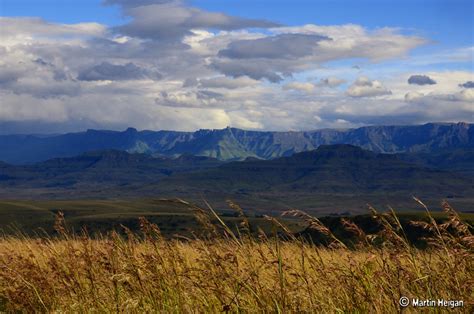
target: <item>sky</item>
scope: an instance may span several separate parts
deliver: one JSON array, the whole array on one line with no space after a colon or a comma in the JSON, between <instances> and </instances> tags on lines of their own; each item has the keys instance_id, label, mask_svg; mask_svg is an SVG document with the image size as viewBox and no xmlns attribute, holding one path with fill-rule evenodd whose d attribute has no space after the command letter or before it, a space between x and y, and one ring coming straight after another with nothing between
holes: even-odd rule
<instances>
[{"instance_id":1,"label":"sky","mask_svg":"<svg viewBox=\"0 0 474 314\"><path fill-rule=\"evenodd\" d=\"M154 130L175 130L220 129L228 126L256 130L311 130L323 128L351 128L369 125L407 125L431 122L474 122L474 5L472 1L450 0L383 0L359 1L337 0L327 1L303 0L194 0L0 0L0 134L21 133L56 133L82 131L90 128L121 130L131 127Z\"/></svg>"}]
</instances>

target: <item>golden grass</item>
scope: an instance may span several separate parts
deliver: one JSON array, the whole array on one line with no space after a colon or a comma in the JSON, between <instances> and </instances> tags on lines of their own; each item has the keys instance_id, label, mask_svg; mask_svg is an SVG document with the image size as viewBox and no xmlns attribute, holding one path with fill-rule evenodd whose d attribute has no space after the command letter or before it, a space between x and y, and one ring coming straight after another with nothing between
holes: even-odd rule
<instances>
[{"instance_id":1,"label":"golden grass","mask_svg":"<svg viewBox=\"0 0 474 314\"><path fill-rule=\"evenodd\" d=\"M422 226L434 230L430 248L423 250L415 249L404 240L403 231L397 226L396 215L374 213L385 227L378 235L367 235L349 222L347 226L361 240L356 250L347 249L342 241L335 238L329 247L320 247L289 235L285 242L279 237L269 238L262 234L259 238L250 237L244 216L240 233L234 233L222 222L217 226L208 225L207 236L186 240L166 240L161 237L158 228L145 220L141 219L142 235L129 232L125 238L114 233L100 239L92 239L86 235L74 236L67 233L62 216L58 217L56 228L62 236L57 238L39 239L6 237L0 240L0 311L81 312L248 312L323 313L364 312L391 313L400 311L399 300L401 296L429 299L464 300L464 307L455 309L459 312L472 313L474 277L472 236L469 229L451 208L446 207L451 219L442 226L433 221ZM332 239L331 231L324 228L317 219L299 212L294 211L287 213L304 219L315 229ZM193 208L206 225L216 213L210 209L210 217L205 210ZM384 239L381 245L372 244L374 238ZM407 312L416 312L414 308L407 308ZM438 308L429 308L434 312L442 310Z\"/></svg>"}]
</instances>

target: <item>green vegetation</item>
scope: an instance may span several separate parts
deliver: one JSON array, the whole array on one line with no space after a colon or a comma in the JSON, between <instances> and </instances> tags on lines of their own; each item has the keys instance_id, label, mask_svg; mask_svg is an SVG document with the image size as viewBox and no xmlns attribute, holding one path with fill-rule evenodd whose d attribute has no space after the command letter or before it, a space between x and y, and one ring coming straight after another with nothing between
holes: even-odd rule
<instances>
[{"instance_id":1,"label":"green vegetation","mask_svg":"<svg viewBox=\"0 0 474 314\"><path fill-rule=\"evenodd\" d=\"M56 159L32 165L20 166L0 165L0 199L131 199L180 197L196 201L205 198L221 207L222 199L232 199L249 209L257 211L281 211L295 206L306 211L320 215L340 212L363 213L368 202L380 207L390 204L396 208L412 209L411 195L415 195L429 202L438 202L439 198L447 198L456 206L467 211L474 210L474 179L458 169L469 169L472 156L467 149L464 155L460 149L451 154L433 155L433 162L443 159L446 164L457 165L455 173L427 167L419 163L425 157L417 157L409 163L397 155L378 154L350 145L320 146L317 150L299 153L286 157L269 160L250 159L239 162L223 163L216 159L186 155L173 159L115 151L90 152L77 157Z\"/></svg>"},{"instance_id":2,"label":"green vegetation","mask_svg":"<svg viewBox=\"0 0 474 314\"><path fill-rule=\"evenodd\" d=\"M200 232L200 227L195 218L194 212L185 205L167 200L153 199L134 199L130 200L48 200L41 201L21 200L6 200L0 201L0 229L3 234L14 235L20 233L32 236L42 236L46 234L54 234L54 222L58 212L62 212L67 219L68 227L76 232L80 232L83 227L92 235L100 233L104 234L113 230L121 232L123 225L136 232L139 228L138 217L144 217L159 227L164 236L171 238L177 235L190 236L192 232ZM334 233L343 238L348 238L348 234L344 233L340 220L344 217L358 223L365 231L375 231L376 223L368 213L367 205L362 214L352 216L348 213L335 212L331 214L312 211L308 213L318 216ZM252 231L256 231L260 228L268 232L272 230L271 223L263 217L266 216L278 217L294 232L305 234L304 225L297 219L290 217L280 217L283 210L275 211L257 210L245 210L245 214L253 227ZM417 210L397 210L401 222L409 231L415 233L409 237L414 240L421 235L407 224L412 220L427 220L426 215L412 199L410 208L417 208ZM222 202L216 209L220 216L232 227L239 224L238 215L226 202ZM472 224L474 223L474 213L460 213L461 217L466 221ZM442 211L432 212L433 217L442 223L447 217ZM206 205L201 201L201 206Z\"/></svg>"},{"instance_id":3,"label":"green vegetation","mask_svg":"<svg viewBox=\"0 0 474 314\"><path fill-rule=\"evenodd\" d=\"M125 226L133 230L138 230L138 218L143 217L158 225L165 236L170 237L176 234L189 236L192 231L198 231L200 227L196 222L193 212L188 207L178 203L163 200L143 199L133 200L75 200L57 201L53 200L41 201L20 200L0 201L0 230L5 234L16 234L20 233L32 236L44 236L45 232L52 235L55 218L58 212L62 211L67 220L69 228L78 232L84 227L92 234L103 233L114 230L122 230L121 225ZM253 224L259 225L268 230L268 223L263 218L262 213L248 213ZM235 214L227 205L227 210L219 211L226 221L232 222L237 219ZM295 221L289 221L290 226L296 230L301 229Z\"/></svg>"}]
</instances>

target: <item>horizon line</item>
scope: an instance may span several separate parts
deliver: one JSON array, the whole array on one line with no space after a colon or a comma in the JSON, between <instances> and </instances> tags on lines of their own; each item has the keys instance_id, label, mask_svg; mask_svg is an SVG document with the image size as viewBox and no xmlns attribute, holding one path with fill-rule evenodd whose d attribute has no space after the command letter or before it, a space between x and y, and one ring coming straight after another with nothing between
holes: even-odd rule
<instances>
[{"instance_id":1,"label":"horizon line","mask_svg":"<svg viewBox=\"0 0 474 314\"><path fill-rule=\"evenodd\" d=\"M112 129L99 129L89 128L84 130L56 133L0 133L0 136L44 136L49 137L70 134L75 134L91 132L109 132L124 133L128 131L141 132L166 132L189 133L194 133L202 131L223 131L227 129L233 129L251 132L266 133L264 132L279 133L290 133L313 132L328 130L335 130L339 131L352 130L374 127L413 127L433 124L444 125L463 125L461 124L473 125L474 122L461 121L453 122L444 122L441 121L437 122L429 122L417 124L382 124L366 125L357 127L339 128L320 128L304 130L269 130L247 129L229 126L223 128L205 129L207 128L196 129L192 131L186 131L167 129L159 129L155 130L147 129L138 129L135 127L128 127L122 130Z\"/></svg>"}]
</instances>

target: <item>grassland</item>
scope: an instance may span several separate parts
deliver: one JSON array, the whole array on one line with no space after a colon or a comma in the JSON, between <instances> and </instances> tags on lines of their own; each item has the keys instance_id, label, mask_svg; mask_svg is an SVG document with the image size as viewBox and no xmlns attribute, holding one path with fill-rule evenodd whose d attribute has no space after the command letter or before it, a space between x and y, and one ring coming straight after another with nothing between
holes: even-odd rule
<instances>
[{"instance_id":1,"label":"grassland","mask_svg":"<svg viewBox=\"0 0 474 314\"><path fill-rule=\"evenodd\" d=\"M328 313L359 312L393 313L401 311L399 300L401 296L423 299L463 300L465 306L453 309L457 312L472 313L474 278L472 226L465 222L446 202L443 207L446 220L440 223L426 210L427 220L410 222L426 231L428 248L422 250L415 248L408 239L398 216L394 212L380 213L373 209L371 215L380 227L376 233L369 234L347 219L341 220L347 232L353 235L351 242L339 238L317 218L295 210L286 212L286 217L290 217L325 239L326 246L317 245L291 231L282 220L271 217L264 217L272 226L273 233L251 232L252 224L238 205L230 204L237 214L234 221L239 223L238 228L232 228L211 209L203 208L180 201L174 201L175 206L190 208L201 231L188 238L165 239L158 226L143 218L139 220L140 232L136 233L124 227L125 235L113 232L100 238L92 238L86 233L72 234L62 213L57 211L55 226L57 237L39 238L3 236L0 241L0 311L81 312L279 312L291 313L320 312ZM419 312L417 308L407 307L406 312ZM441 308L427 308L432 312L442 312Z\"/></svg>"},{"instance_id":2,"label":"grassland","mask_svg":"<svg viewBox=\"0 0 474 314\"><path fill-rule=\"evenodd\" d=\"M0 234L13 235L20 233L30 236L40 236L54 233L54 223L56 215L60 210L65 216L71 230L79 232L84 226L90 234L103 233L114 230L122 231L121 224L134 231L139 230L138 218L143 217L158 226L165 237L171 237L177 233L188 236L190 231L195 231L200 228L195 219L193 212L183 204L148 198L134 198L136 199L72 200L0 200ZM342 200L338 210L323 209L327 205L317 199L311 200L314 210L304 210L309 214L321 218L323 222L332 226L341 214L346 216L353 213L344 211L344 203L351 202L353 198ZM269 210L264 208L252 210L248 210L246 204L239 202L245 209L245 213L251 223L255 228L259 227L267 232L271 232L271 226L267 220L263 218L264 215L279 216L283 211L291 208L290 204L282 204L279 210ZM396 210L402 222L420 219L426 216L419 205L412 201ZM227 223L232 226L238 223L237 214L223 201L219 203L212 202L216 207L218 212ZM433 210L432 215L436 218L442 220L448 216L442 211L439 200L427 202L428 206ZM289 217L279 217L294 232L300 231L305 227L299 221ZM386 209L385 204L390 204L390 200L376 200L372 205L377 208ZM358 200L363 207L357 216L367 221L367 205ZM461 213L462 218L469 223L474 223L474 213ZM450 203L456 208L466 208L459 201ZM309 201L304 199L299 202Z\"/></svg>"},{"instance_id":3,"label":"grassland","mask_svg":"<svg viewBox=\"0 0 474 314\"><path fill-rule=\"evenodd\" d=\"M106 233L113 230L123 232L122 225L134 231L139 231L139 217L144 217L159 227L163 235L168 238L178 234L189 236L191 232L200 230L201 226L197 223L193 211L183 204L157 199L133 199L131 200L5 200L0 200L0 233L7 235L14 235L21 234L36 237L42 237L46 234L50 235L55 233L54 224L57 213L61 211L64 215L71 231L79 232L85 227L91 236L100 233ZM253 225L267 231L271 231L271 225L263 218L264 214L273 215L271 211L246 211L246 215ZM238 220L235 212L226 204L218 212L229 225L235 225ZM285 223L294 231L302 230L302 226L294 219L284 218Z\"/></svg>"}]
</instances>

